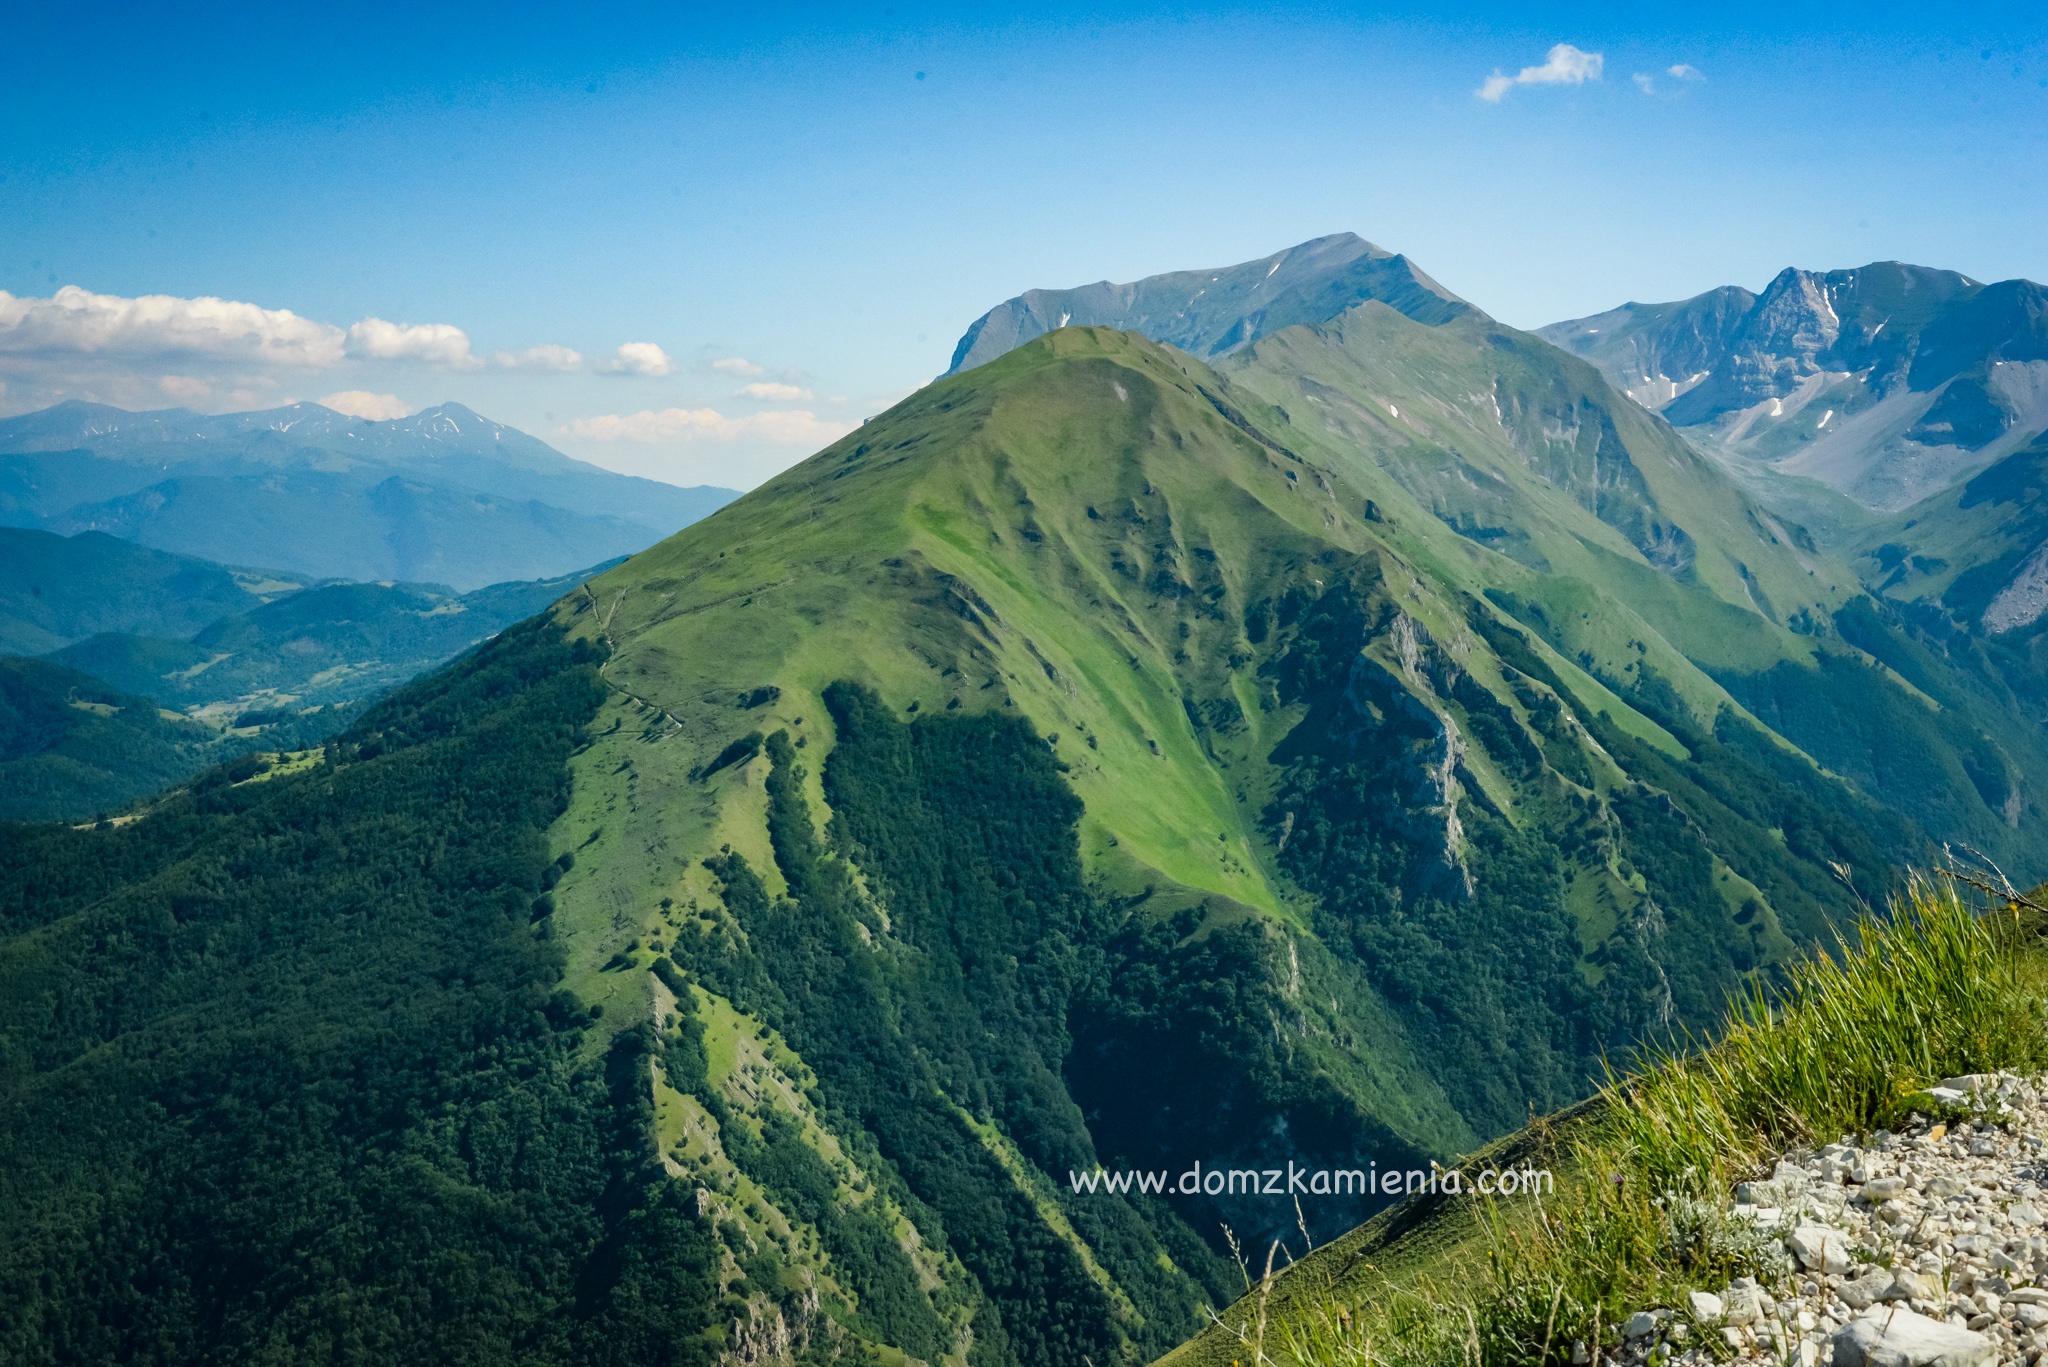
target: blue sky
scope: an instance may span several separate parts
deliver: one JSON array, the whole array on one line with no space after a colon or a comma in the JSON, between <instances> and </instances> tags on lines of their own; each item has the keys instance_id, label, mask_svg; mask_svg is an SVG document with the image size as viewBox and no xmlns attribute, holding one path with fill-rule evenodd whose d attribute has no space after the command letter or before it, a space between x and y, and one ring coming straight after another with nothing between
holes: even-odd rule
<instances>
[{"instance_id":1,"label":"blue sky","mask_svg":"<svg viewBox=\"0 0 2048 1367\"><path fill-rule=\"evenodd\" d=\"M836 7L454 7L56 6L8 16L13 61L0 105L0 413L71 397L222 410L339 394L371 413L456 399L607 466L677 481L750 486L944 369L957 335L983 310L1019 290L1236 262L1341 229L1409 254L1448 287L1521 327L1734 282L1756 288L1787 264L1826 269L1897 257L1989 279L2048 273L2048 22L2036 7L1698 7L1677 17L1651 7Z\"/></svg>"}]
</instances>

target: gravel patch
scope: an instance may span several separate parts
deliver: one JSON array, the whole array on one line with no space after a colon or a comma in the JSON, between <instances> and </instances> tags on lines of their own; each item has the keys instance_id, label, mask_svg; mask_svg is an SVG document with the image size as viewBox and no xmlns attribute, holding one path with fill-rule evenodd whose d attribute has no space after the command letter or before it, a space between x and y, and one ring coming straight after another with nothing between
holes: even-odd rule
<instances>
[{"instance_id":1,"label":"gravel patch","mask_svg":"<svg viewBox=\"0 0 2048 1367\"><path fill-rule=\"evenodd\" d=\"M1930 1091L1935 1103L1970 1118L1941 1124L1916 1116L1906 1130L1787 1153L1767 1177L1738 1184L1721 1214L1726 1225L1764 1253L1770 1274L1686 1296L1681 1306L1648 1308L1623 1323L1624 1346L1601 1353L1603 1362L1699 1367L1748 1358L1807 1367L2013 1367L2038 1363L2048 1351L2048 1157L2048 1078L1984 1074L1948 1079ZM1574 1362L1591 1362L1588 1347L1575 1344Z\"/></svg>"}]
</instances>

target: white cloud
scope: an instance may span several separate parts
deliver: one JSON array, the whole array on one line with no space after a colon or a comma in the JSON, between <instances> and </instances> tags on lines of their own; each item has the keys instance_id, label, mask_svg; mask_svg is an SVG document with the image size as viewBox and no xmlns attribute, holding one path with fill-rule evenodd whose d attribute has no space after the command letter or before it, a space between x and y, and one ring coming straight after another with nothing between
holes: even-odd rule
<instances>
[{"instance_id":1,"label":"white cloud","mask_svg":"<svg viewBox=\"0 0 2048 1367\"><path fill-rule=\"evenodd\" d=\"M398 402L380 392L396 378L370 379L379 366L474 371L484 366L463 329L446 323L407 324L369 316L349 328L242 301L214 297L116 296L69 285L42 299L0 292L0 377L7 379L6 407L14 412L77 397L140 410L172 403L216 412L270 406L282 392L304 392L321 381L301 378L315 373L345 396L373 393L385 416ZM493 355L499 365L547 371L582 368L585 360L569 347L543 345Z\"/></svg>"},{"instance_id":2,"label":"white cloud","mask_svg":"<svg viewBox=\"0 0 2048 1367\"><path fill-rule=\"evenodd\" d=\"M1559 43L1551 48L1542 66L1525 67L1512 78L1496 70L1473 94L1481 100L1497 103L1515 86L1540 85L1577 85L1601 78L1604 62L1603 54L1585 52L1568 43Z\"/></svg>"},{"instance_id":3,"label":"white cloud","mask_svg":"<svg viewBox=\"0 0 2048 1367\"><path fill-rule=\"evenodd\" d=\"M64 286L48 299L18 297L0 290L0 351L27 354L200 355L297 366L326 366L338 362L344 354L344 335L339 328L291 313L213 297L187 298L158 295L131 298L93 293L76 286Z\"/></svg>"},{"instance_id":4,"label":"white cloud","mask_svg":"<svg viewBox=\"0 0 2048 1367\"><path fill-rule=\"evenodd\" d=\"M317 401L321 406L345 415L374 420L391 420L409 416L414 410L396 395L375 393L361 390L349 390L327 395Z\"/></svg>"},{"instance_id":5,"label":"white cloud","mask_svg":"<svg viewBox=\"0 0 2048 1367\"><path fill-rule=\"evenodd\" d=\"M542 344L515 351L496 350L491 358L500 368L563 371L575 371L582 368L584 359L580 352L568 347L554 344Z\"/></svg>"},{"instance_id":6,"label":"white cloud","mask_svg":"<svg viewBox=\"0 0 2048 1367\"><path fill-rule=\"evenodd\" d=\"M482 363L470 354L470 340L463 330L448 324L398 324L370 316L351 326L348 332L348 352L351 356L379 360L415 360L462 369L474 368Z\"/></svg>"},{"instance_id":7,"label":"white cloud","mask_svg":"<svg viewBox=\"0 0 2048 1367\"><path fill-rule=\"evenodd\" d=\"M853 429L848 424L822 419L807 410L772 411L743 417L729 417L712 409L671 408L624 415L606 415L572 421L562 429L565 434L589 440L649 443L703 440L727 441L748 440L822 447Z\"/></svg>"},{"instance_id":8,"label":"white cloud","mask_svg":"<svg viewBox=\"0 0 2048 1367\"><path fill-rule=\"evenodd\" d=\"M1698 68L1686 63L1678 63L1667 68L1664 74L1681 82L1699 82L1705 79L1704 75ZM1657 93L1655 78L1648 74L1637 73L1632 76L1633 83L1647 96Z\"/></svg>"},{"instance_id":9,"label":"white cloud","mask_svg":"<svg viewBox=\"0 0 2048 1367\"><path fill-rule=\"evenodd\" d=\"M659 345L649 342L629 342L620 345L602 368L609 374L656 377L669 375L675 370L671 360Z\"/></svg>"},{"instance_id":10,"label":"white cloud","mask_svg":"<svg viewBox=\"0 0 2048 1367\"><path fill-rule=\"evenodd\" d=\"M765 401L782 402L808 400L814 397L811 391L791 384L772 382L754 382L741 387L737 394Z\"/></svg>"},{"instance_id":11,"label":"white cloud","mask_svg":"<svg viewBox=\"0 0 2048 1367\"><path fill-rule=\"evenodd\" d=\"M709 364L713 370L726 374L749 377L765 374L765 367L739 357L729 357L712 360Z\"/></svg>"}]
</instances>

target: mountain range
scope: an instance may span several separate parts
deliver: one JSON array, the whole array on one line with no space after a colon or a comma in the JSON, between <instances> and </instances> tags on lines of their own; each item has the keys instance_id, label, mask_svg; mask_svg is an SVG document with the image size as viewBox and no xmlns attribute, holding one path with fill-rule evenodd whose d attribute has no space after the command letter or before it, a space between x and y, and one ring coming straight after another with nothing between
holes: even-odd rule
<instances>
[{"instance_id":1,"label":"mountain range","mask_svg":"<svg viewBox=\"0 0 2048 1367\"><path fill-rule=\"evenodd\" d=\"M462 592L496 582L549 577L643 548L731 500L733 491L705 486L685 488L613 473L566 457L543 442L451 403L388 422L355 418L307 402L267 411L208 416L181 409L139 413L74 400L0 422L0 524L66 534L97 530L161 550L229 564L259 564L315 578L447 583Z\"/></svg>"},{"instance_id":2,"label":"mountain range","mask_svg":"<svg viewBox=\"0 0 2048 1367\"><path fill-rule=\"evenodd\" d=\"M1397 257L1347 234L1239 266L1019 296L972 325L949 373L825 450L381 703L301 765L217 772L111 830L0 829L1 1221L27 1233L0 1249L0 1346L26 1357L60 1340L98 1357L302 1357L342 1342L435 1359L1137 1364L1173 1349L1246 1285L1235 1252L1350 1229L1386 1198L1088 1187L1097 1171L1425 1169L1585 1096L1611 1055L1713 1025L1730 994L1761 988L1946 842L1967 842L2023 880L2045 875L2048 688L2036 617L1915 592L1909 543L1857 549L1894 515L1743 448L1727 407L1677 427L1610 370L1681 364L1508 328ZM1932 499L2013 530L2036 485L2020 410ZM1775 335L1734 297L1686 316L1754 351L1713 394L1732 404ZM1818 528L1790 509L1850 507Z\"/></svg>"},{"instance_id":3,"label":"mountain range","mask_svg":"<svg viewBox=\"0 0 2048 1367\"><path fill-rule=\"evenodd\" d=\"M2024 279L1985 285L1953 272L1882 261L1858 269L1825 272L1785 269L1758 295L1730 286L1670 305L1628 304L1604 314L1545 327L1540 335L1594 362L1631 397L1703 440L1786 473L1820 482L1871 508L1893 512L2008 454L2048 424L2048 289Z\"/></svg>"}]
</instances>

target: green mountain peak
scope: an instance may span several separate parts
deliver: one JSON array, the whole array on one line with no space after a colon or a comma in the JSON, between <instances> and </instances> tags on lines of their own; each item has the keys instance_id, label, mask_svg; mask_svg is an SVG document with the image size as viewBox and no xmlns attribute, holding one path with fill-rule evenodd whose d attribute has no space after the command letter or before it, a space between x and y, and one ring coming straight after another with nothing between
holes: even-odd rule
<instances>
[{"instance_id":1,"label":"green mountain peak","mask_svg":"<svg viewBox=\"0 0 2048 1367\"><path fill-rule=\"evenodd\" d=\"M1755 718L1744 680L1822 678L1835 649L1795 628L1828 620L1854 592L1685 445L1577 361L1475 315L1431 326L1371 300L1322 325L1283 329L1210 366L1133 333L1070 325L922 390L838 443L557 605L556 621L603 650L611 689L556 831L577 858L541 924L567 957L570 987L623 1027L657 1008L641 945L658 939L715 1009L769 1025L818 1076L824 1126L916 1173L996 1159L1006 1182L1109 1301L1063 1316L1069 1330L1156 1353L1211 1287L1198 1248L1220 1219L1246 1237L1284 1234L1293 1213L1243 1198L1179 1201L1113 1233L1066 1178L1096 1162L1403 1162L1450 1156L1583 1092L1600 1053L1647 1029L1710 1018L1725 994L1853 907L1830 862L1871 879L1919 837ZM1049 924L1016 903L999 934L963 910L982 903L949 860L948 810L1072 793L1060 885L1099 910ZM953 1139L908 1138L874 1109L859 1040L877 1020L931 1107L973 1094ZM1030 1086L995 1065L1019 1049L1007 1006L1057 942L1106 966L1039 999L1062 1035L1030 1046ZM959 1274L1008 1326L1032 1300L968 1247ZM1043 765L1023 791L990 758L982 791L946 776L967 752ZM1241 999L1214 1029L1188 1031L1222 972ZM1140 1249L1167 1249L1188 1280L1150 1281ZM686 1153L692 1109L680 1092L666 1104ZM1364 1207L1318 1207L1327 1234Z\"/></svg>"}]
</instances>

